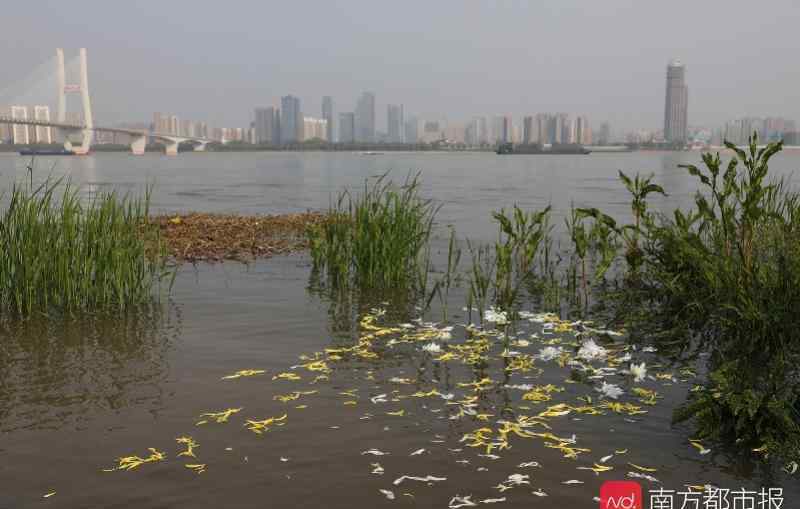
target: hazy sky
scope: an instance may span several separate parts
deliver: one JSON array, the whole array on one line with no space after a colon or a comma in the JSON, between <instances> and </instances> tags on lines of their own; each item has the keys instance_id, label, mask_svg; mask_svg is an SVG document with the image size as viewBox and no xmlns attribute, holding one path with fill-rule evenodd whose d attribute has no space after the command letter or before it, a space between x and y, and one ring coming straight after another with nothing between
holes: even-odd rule
<instances>
[{"instance_id":1,"label":"hazy sky","mask_svg":"<svg viewBox=\"0 0 800 509\"><path fill-rule=\"evenodd\" d=\"M151 119L153 111L171 112L217 125L244 126L250 121L254 106L277 104L281 95L292 93L301 97L305 114L320 116L321 95L333 95L336 111L350 111L362 89L376 92L379 128L384 131L386 103L404 103L408 112L459 122L473 115L513 114L516 119L526 114L554 111L587 114L593 127L608 119L614 128L659 127L663 122L665 68L669 58L678 57L687 64L690 125L712 125L742 115L783 115L800 121L800 0L739 1L735 0L495 0L338 0L228 1L138 0L131 2L38 0L27 2L4 2L0 12L1 90L52 57L55 48L87 47L95 116L100 123Z\"/></svg>"}]
</instances>

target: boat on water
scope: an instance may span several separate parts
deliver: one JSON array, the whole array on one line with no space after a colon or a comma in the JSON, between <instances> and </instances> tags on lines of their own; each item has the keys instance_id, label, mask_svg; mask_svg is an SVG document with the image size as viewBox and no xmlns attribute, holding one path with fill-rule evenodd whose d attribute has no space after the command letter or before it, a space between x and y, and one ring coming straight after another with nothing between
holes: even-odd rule
<instances>
[{"instance_id":1,"label":"boat on water","mask_svg":"<svg viewBox=\"0 0 800 509\"><path fill-rule=\"evenodd\" d=\"M382 152L368 151L364 151L359 153L361 154L359 155L381 155L384 153Z\"/></svg>"},{"instance_id":2,"label":"boat on water","mask_svg":"<svg viewBox=\"0 0 800 509\"><path fill-rule=\"evenodd\" d=\"M548 148L540 144L523 144L503 143L498 146L496 152L499 155L527 154L532 155L585 155L592 152L582 145L578 144L553 144Z\"/></svg>"},{"instance_id":3,"label":"boat on water","mask_svg":"<svg viewBox=\"0 0 800 509\"><path fill-rule=\"evenodd\" d=\"M20 156L68 156L77 155L74 151L63 149L58 149L54 150L50 149L24 149L19 151Z\"/></svg>"}]
</instances>

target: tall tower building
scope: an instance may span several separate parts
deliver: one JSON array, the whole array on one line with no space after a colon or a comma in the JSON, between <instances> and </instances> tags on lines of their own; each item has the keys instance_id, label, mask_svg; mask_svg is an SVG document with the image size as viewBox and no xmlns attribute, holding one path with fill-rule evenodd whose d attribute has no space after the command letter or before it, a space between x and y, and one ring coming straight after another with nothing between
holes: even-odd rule
<instances>
[{"instance_id":1,"label":"tall tower building","mask_svg":"<svg viewBox=\"0 0 800 509\"><path fill-rule=\"evenodd\" d=\"M688 125L687 119L688 111L688 88L685 82L685 74L686 70L684 64L679 60L675 59L670 62L667 67L665 107L664 130L664 137L666 141L673 143L682 143L687 141L688 135L687 129Z\"/></svg>"},{"instance_id":2,"label":"tall tower building","mask_svg":"<svg viewBox=\"0 0 800 509\"><path fill-rule=\"evenodd\" d=\"M322 117L326 122L326 130L324 138L327 142L331 143L334 142L334 106L332 96L324 96L322 99Z\"/></svg>"},{"instance_id":3,"label":"tall tower building","mask_svg":"<svg viewBox=\"0 0 800 509\"><path fill-rule=\"evenodd\" d=\"M271 144L276 145L280 143L280 135L278 125L278 111L273 107L268 107L264 108L257 108L255 111L255 140L257 144Z\"/></svg>"},{"instance_id":4,"label":"tall tower building","mask_svg":"<svg viewBox=\"0 0 800 509\"><path fill-rule=\"evenodd\" d=\"M294 143L302 140L304 133L304 124L301 106L300 99L291 95L282 97L281 102L280 133L280 139L281 143Z\"/></svg>"},{"instance_id":5,"label":"tall tower building","mask_svg":"<svg viewBox=\"0 0 800 509\"><path fill-rule=\"evenodd\" d=\"M403 105L388 105L387 110L387 127L388 141L392 143L404 143L404 112Z\"/></svg>"},{"instance_id":6,"label":"tall tower building","mask_svg":"<svg viewBox=\"0 0 800 509\"><path fill-rule=\"evenodd\" d=\"M368 92L364 92L358 99L355 111L355 138L357 142L370 143L375 142L375 97L374 93Z\"/></svg>"},{"instance_id":7,"label":"tall tower building","mask_svg":"<svg viewBox=\"0 0 800 509\"><path fill-rule=\"evenodd\" d=\"M353 112L339 113L339 132L338 141L341 143L353 143L355 140L355 116Z\"/></svg>"}]
</instances>

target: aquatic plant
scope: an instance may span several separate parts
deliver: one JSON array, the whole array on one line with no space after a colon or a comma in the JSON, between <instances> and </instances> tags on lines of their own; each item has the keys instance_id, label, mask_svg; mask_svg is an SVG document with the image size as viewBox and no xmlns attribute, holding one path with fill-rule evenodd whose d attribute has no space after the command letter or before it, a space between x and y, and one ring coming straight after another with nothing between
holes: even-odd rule
<instances>
[{"instance_id":1,"label":"aquatic plant","mask_svg":"<svg viewBox=\"0 0 800 509\"><path fill-rule=\"evenodd\" d=\"M694 165L681 166L698 179L704 192L697 191L694 208L686 213L679 211L644 226L648 239L642 247L642 287L636 291L648 313L647 323L637 323L684 352L708 352L709 380L703 389L692 393L689 402L675 413L677 422L695 417L701 437L725 439L763 451L796 456L800 455L800 342L797 335L800 328L800 220L800 195L787 189L783 181L767 182L768 162L782 147L781 142L758 148L755 134L747 151L726 142L735 155L724 169L719 154L703 154L704 170Z\"/></svg>"},{"instance_id":2,"label":"aquatic plant","mask_svg":"<svg viewBox=\"0 0 800 509\"><path fill-rule=\"evenodd\" d=\"M426 290L418 287L421 282L426 285L429 260L427 249L434 219L439 207L421 197L418 176L408 177L402 186L395 186L384 174L371 183L367 180L361 193L355 196L346 191L341 193L324 221L310 227L307 231L315 271L324 274L332 287L345 287Z\"/></svg>"},{"instance_id":3,"label":"aquatic plant","mask_svg":"<svg viewBox=\"0 0 800 509\"><path fill-rule=\"evenodd\" d=\"M149 302L153 299L155 287L171 275L157 226L151 223L148 216L151 188L141 198L121 197L115 192L97 194L86 201L80 198L78 188L60 179L47 179L39 185L33 184L33 168L29 167L29 180L22 184L15 183L6 198L7 205L0 219L0 310L10 315L26 317L35 314L89 312L127 308Z\"/></svg>"}]
</instances>

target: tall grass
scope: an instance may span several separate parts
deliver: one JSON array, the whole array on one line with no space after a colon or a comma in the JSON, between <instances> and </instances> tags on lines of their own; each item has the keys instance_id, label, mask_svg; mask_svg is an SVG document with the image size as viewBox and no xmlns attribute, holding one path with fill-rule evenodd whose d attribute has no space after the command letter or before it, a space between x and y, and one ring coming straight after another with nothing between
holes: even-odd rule
<instances>
[{"instance_id":1,"label":"tall grass","mask_svg":"<svg viewBox=\"0 0 800 509\"><path fill-rule=\"evenodd\" d=\"M4 315L27 317L36 314L89 312L122 309L151 301L154 287L169 274L157 227L150 225L148 218L150 189L143 198L120 197L115 192L98 194L86 202L80 200L78 188L60 179L49 178L41 185L34 185L30 167L30 178L25 184L15 184L5 198L7 205L0 218L0 308Z\"/></svg>"},{"instance_id":2,"label":"tall grass","mask_svg":"<svg viewBox=\"0 0 800 509\"><path fill-rule=\"evenodd\" d=\"M329 285L333 287L381 288L425 291L429 266L429 243L434 219L439 207L421 197L418 176L408 177L402 186L395 186L385 174L372 182L366 181L360 194L355 195L343 191L330 209L327 220L307 230L315 272L325 276Z\"/></svg>"}]
</instances>

